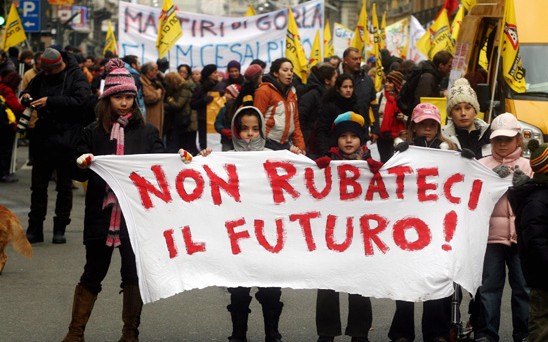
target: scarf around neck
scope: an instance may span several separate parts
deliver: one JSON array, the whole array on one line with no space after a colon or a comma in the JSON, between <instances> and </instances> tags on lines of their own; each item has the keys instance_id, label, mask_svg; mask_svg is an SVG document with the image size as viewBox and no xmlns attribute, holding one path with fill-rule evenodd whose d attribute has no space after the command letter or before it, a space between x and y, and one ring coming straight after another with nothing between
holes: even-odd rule
<instances>
[{"instance_id":1,"label":"scarf around neck","mask_svg":"<svg viewBox=\"0 0 548 342\"><path fill-rule=\"evenodd\" d=\"M103 209L111 206L112 208L109 226L109 231L107 236L106 245L110 247L117 247L121 245L120 235L121 215L121 209L118 201L113 191L107 184L105 197L103 203ZM118 117L112 126L110 140L116 140L116 155L124 155L124 145L125 141L124 130L128 123L132 113L131 113Z\"/></svg>"}]
</instances>

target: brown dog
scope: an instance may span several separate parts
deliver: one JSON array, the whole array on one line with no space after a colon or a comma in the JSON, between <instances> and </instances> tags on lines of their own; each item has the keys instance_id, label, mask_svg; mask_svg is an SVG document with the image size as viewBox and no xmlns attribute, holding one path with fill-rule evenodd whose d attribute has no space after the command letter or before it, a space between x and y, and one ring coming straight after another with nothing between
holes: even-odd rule
<instances>
[{"instance_id":1,"label":"brown dog","mask_svg":"<svg viewBox=\"0 0 548 342\"><path fill-rule=\"evenodd\" d=\"M18 252L28 258L32 258L32 247L28 241L18 218L15 214L5 207L0 204L0 275L2 272L7 260L7 256L5 253L5 249L8 244L12 244L13 248Z\"/></svg>"}]
</instances>

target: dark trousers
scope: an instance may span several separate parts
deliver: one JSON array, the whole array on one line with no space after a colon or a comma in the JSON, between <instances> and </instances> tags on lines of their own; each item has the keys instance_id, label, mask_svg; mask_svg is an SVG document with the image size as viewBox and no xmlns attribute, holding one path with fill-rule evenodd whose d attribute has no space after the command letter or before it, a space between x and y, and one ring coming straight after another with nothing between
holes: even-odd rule
<instances>
[{"instance_id":1,"label":"dark trousers","mask_svg":"<svg viewBox=\"0 0 548 342\"><path fill-rule=\"evenodd\" d=\"M166 152L171 153L177 153L181 147L193 155L195 155L199 152L196 146L196 132L185 132L184 129L173 129L166 133Z\"/></svg>"},{"instance_id":2,"label":"dark trousers","mask_svg":"<svg viewBox=\"0 0 548 342\"><path fill-rule=\"evenodd\" d=\"M14 141L16 133L12 125L0 124L0 177L5 176L10 174L10 170L13 148Z\"/></svg>"},{"instance_id":3,"label":"dark trousers","mask_svg":"<svg viewBox=\"0 0 548 342\"><path fill-rule=\"evenodd\" d=\"M58 221L67 223L70 222L70 216L73 196L72 189L72 182L69 171L69 165L70 161L65 158L61 158L49 153L37 153L34 159L33 163L31 183L31 203L29 215L29 229L33 225L40 225L46 219L48 199L48 186L54 171L56 171L56 187L57 195L55 209L55 216Z\"/></svg>"},{"instance_id":4,"label":"dark trousers","mask_svg":"<svg viewBox=\"0 0 548 342\"><path fill-rule=\"evenodd\" d=\"M106 276L110 265L113 252L115 248L107 246L103 240L97 240L86 243L86 263L79 284L94 294L100 293L102 289L102 282ZM121 289L128 285L138 285L138 278L137 274L135 256L128 238L123 238L118 248L121 258L121 269L120 271L122 280Z\"/></svg>"},{"instance_id":5,"label":"dark trousers","mask_svg":"<svg viewBox=\"0 0 548 342\"><path fill-rule=\"evenodd\" d=\"M339 300L339 293L332 290L319 289L317 293L316 314L316 325L318 336L338 336L342 334ZM347 325L345 331L345 335L356 337L367 337L372 324L372 308L370 298L355 294L348 294L348 314Z\"/></svg>"},{"instance_id":6,"label":"dark trousers","mask_svg":"<svg viewBox=\"0 0 548 342\"><path fill-rule=\"evenodd\" d=\"M251 288L245 287L237 287L235 288L228 288L228 290L231 295L231 305L238 308L249 308L250 296L250 292ZM262 305L267 305L267 306L278 303L280 302L281 294L281 288L277 287L271 287L265 288L259 287L257 292L256 297Z\"/></svg>"},{"instance_id":7,"label":"dark trousers","mask_svg":"<svg viewBox=\"0 0 548 342\"><path fill-rule=\"evenodd\" d=\"M196 156L200 151L197 147L196 143L197 131L192 131L194 132L190 132L184 133L183 138L183 143L182 147L194 156Z\"/></svg>"},{"instance_id":8,"label":"dark trousers","mask_svg":"<svg viewBox=\"0 0 548 342\"><path fill-rule=\"evenodd\" d=\"M207 148L207 121L205 120L200 120L199 118L198 123L198 138L199 142L200 150Z\"/></svg>"},{"instance_id":9,"label":"dark trousers","mask_svg":"<svg viewBox=\"0 0 548 342\"><path fill-rule=\"evenodd\" d=\"M448 340L451 323L451 304L452 296L440 299L426 301L423 303L422 328L423 340L427 342L432 340L437 337L444 337ZM395 340L399 338L405 338L413 342L415 338L414 313L414 302L396 301L396 311L394 315L392 323L389 330L388 336L390 340Z\"/></svg>"}]
</instances>

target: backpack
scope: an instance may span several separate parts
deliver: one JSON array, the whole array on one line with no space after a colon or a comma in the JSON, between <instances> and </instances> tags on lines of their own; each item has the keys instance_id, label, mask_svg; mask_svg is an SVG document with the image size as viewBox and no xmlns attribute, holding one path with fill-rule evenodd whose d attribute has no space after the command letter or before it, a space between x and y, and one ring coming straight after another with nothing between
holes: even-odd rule
<instances>
[{"instance_id":1,"label":"backpack","mask_svg":"<svg viewBox=\"0 0 548 342\"><path fill-rule=\"evenodd\" d=\"M396 103L400 111L406 115L410 117L414 108L418 104L415 100L415 96L414 95L420 79L423 73L431 73L431 71L427 69L426 70L420 67L414 67L408 74L406 78L406 82L402 86L396 98Z\"/></svg>"}]
</instances>

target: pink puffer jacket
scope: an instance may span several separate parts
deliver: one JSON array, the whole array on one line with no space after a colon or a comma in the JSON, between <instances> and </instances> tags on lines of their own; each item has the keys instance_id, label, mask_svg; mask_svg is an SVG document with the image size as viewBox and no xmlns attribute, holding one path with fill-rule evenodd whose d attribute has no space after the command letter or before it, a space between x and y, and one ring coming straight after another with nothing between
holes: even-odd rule
<instances>
[{"instance_id":1,"label":"pink puffer jacket","mask_svg":"<svg viewBox=\"0 0 548 342\"><path fill-rule=\"evenodd\" d=\"M517 238L514 221L515 217L508 201L506 193L498 200L490 219L488 243L501 243L509 246L513 243L517 243ZM490 169L492 169L501 164L511 167L518 166L523 172L531 177L533 173L528 159L521 157L522 150L519 146L514 152L504 158L502 158L494 153L490 156L480 159L479 162ZM507 177L513 177L511 175Z\"/></svg>"}]
</instances>

